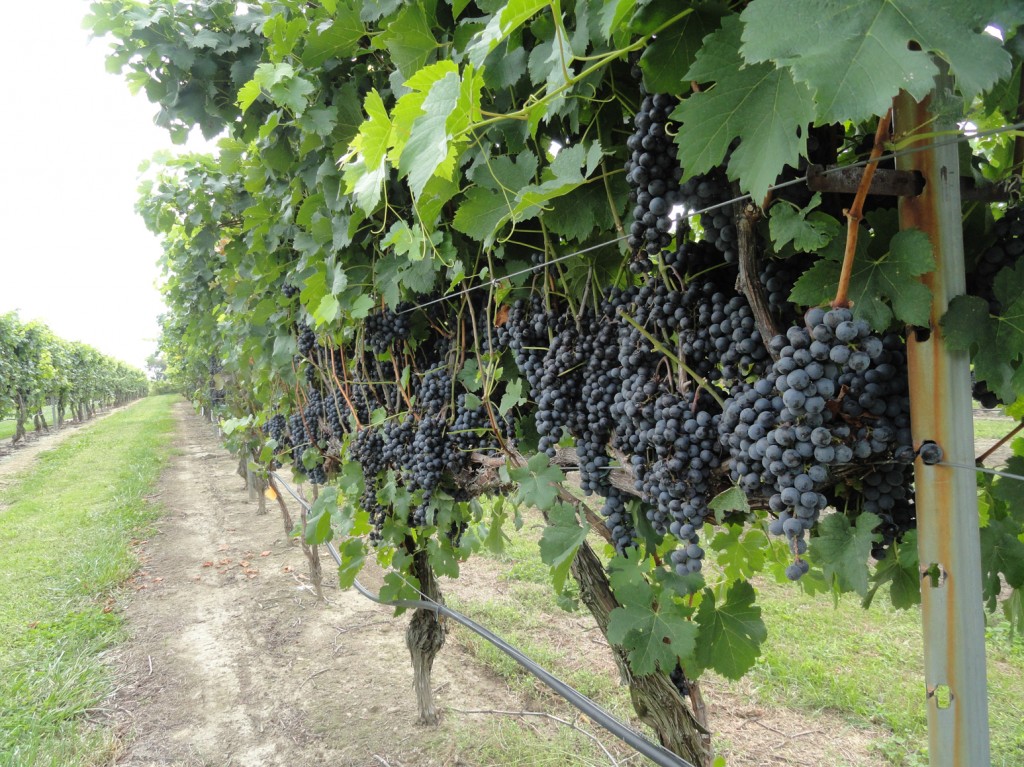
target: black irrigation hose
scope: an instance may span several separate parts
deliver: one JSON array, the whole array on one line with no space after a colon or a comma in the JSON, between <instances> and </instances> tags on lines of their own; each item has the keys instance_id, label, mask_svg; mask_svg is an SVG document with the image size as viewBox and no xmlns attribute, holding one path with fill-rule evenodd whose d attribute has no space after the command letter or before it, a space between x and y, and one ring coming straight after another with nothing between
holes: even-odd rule
<instances>
[{"instance_id":1,"label":"black irrigation hose","mask_svg":"<svg viewBox=\"0 0 1024 767\"><path fill-rule=\"evenodd\" d=\"M693 764L657 744L653 743L606 711L593 701L560 680L535 663L523 653L471 619L444 605L432 601L410 600L384 601L369 591L356 579L353 584L360 594L376 603L387 606L414 609L423 609L444 615L464 626L489 642L513 659L564 699L600 726L661 767L695 767ZM298 496L281 477L272 471L272 475L308 512L310 505ZM326 546L333 559L341 566L341 558L334 545L327 541Z\"/></svg>"}]
</instances>

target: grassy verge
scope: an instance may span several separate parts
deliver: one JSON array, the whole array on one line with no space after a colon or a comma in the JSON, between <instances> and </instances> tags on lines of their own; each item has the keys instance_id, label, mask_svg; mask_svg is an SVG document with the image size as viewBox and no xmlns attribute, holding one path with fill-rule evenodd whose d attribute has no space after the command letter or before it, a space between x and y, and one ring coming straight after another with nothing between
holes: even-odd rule
<instances>
[{"instance_id":1,"label":"grassy verge","mask_svg":"<svg viewBox=\"0 0 1024 767\"><path fill-rule=\"evenodd\" d=\"M111 681L98 655L120 637L120 617L105 602L137 566L130 542L156 515L155 507L144 500L170 451L173 422L170 409L175 397L148 398L75 434L55 450L42 453L33 468L5 490L0 521L0 611L0 745L0 764L16 767L91 765L109 758L110 734L89 722L89 715L109 693Z\"/></svg>"},{"instance_id":2,"label":"grassy verge","mask_svg":"<svg viewBox=\"0 0 1024 767\"><path fill-rule=\"evenodd\" d=\"M887 595L881 592L870 610L863 610L855 598L843 598L836 607L828 596L807 597L796 586L759 582L758 600L770 633L760 661L738 692L753 689L757 705L797 719L827 710L857 728L888 733L873 743L880 762L900 767L927 766L927 734L923 690L923 643L920 610L897 611L886 605ZM501 598L449 598L449 602L522 649L541 664L624 719L634 716L626 689L618 686L614 668L594 669L595 660L608 657L607 651L594 646L584 633L593 623L585 610L572 619L571 636L566 636L566 622L547 583L547 568L539 560L536 541L539 534L528 525L518 533L512 530L508 549L494 565L509 588ZM991 617L987 646L992 766L1024 765L1024 640L1009 641L1007 625L1000 614ZM492 733L482 728L467 731L467 742L474 744L473 756L489 757L490 748L533 749L538 759L554 763L574 733L563 733L560 739L545 743L527 724L513 719ZM545 690L511 660L472 634L459 630L453 636L517 691L530 697L546 695ZM594 744L578 737L582 765L602 762ZM543 710L558 711L558 702L545 700ZM715 678L715 688L733 689L729 682ZM488 764L516 764L528 762L484 760ZM617 750L606 736L602 738L613 752Z\"/></svg>"}]
</instances>

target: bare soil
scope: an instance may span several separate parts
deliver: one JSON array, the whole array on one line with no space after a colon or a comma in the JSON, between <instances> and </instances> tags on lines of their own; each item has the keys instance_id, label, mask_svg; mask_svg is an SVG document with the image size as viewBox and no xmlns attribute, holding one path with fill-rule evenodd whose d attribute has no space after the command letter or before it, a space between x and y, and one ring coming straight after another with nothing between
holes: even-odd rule
<instances>
[{"instance_id":1,"label":"bare soil","mask_svg":"<svg viewBox=\"0 0 1024 767\"><path fill-rule=\"evenodd\" d=\"M129 767L321 767L424 767L529 764L521 761L476 761L465 733L499 726L500 715L464 714L454 710L521 711L536 703L518 698L452 634L433 667L438 706L445 714L438 728L417 727L411 668L404 640L406 621L352 591L334 588L331 562L324 562L328 604L317 604L306 577L307 565L300 548L286 536L273 502L270 514L258 516L236 471L236 461L220 447L215 430L181 403L177 408L177 455L173 457L152 500L164 509L156 534L139 546L143 565L121 603L132 636L109 659L120 680L111 704L123 745L117 764ZM870 746L882 733L857 729L828 712L815 715L754 706L751 690L710 680L704 688L716 741L731 767L739 765L842 765L872 767L883 763ZM588 614L566 614L546 627L567 652L617 678L614 666L595 634ZM465 599L512 599L495 562L479 558L467 564L465 578L442 586ZM637 765L611 738L587 725L623 763ZM541 733L565 726L539 717L530 722ZM564 708L551 712L572 719Z\"/></svg>"}]
</instances>

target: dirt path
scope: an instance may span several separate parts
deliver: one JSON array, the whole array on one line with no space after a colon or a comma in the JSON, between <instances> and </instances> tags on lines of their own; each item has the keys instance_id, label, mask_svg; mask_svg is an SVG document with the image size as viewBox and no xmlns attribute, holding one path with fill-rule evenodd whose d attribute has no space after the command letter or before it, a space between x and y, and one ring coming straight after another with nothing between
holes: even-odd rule
<instances>
[{"instance_id":1,"label":"dirt path","mask_svg":"<svg viewBox=\"0 0 1024 767\"><path fill-rule=\"evenodd\" d=\"M155 498L165 509L156 535L142 546L143 568L133 581L134 593L122 603L133 638L112 654L111 663L121 678L110 708L116 712L124 746L117 764L128 767L491 767L530 766L531 761L473 760L457 745L500 726L499 717L459 714L450 709L498 711L546 710L557 702L521 699L452 636L435 661L434 681L439 709L448 712L436 730L416 726L411 667L404 642L405 618L397 619L352 591L340 592L327 575L329 605L317 606L305 580L306 562L298 546L285 537L278 513L258 517L235 470L236 462L220 446L210 425L196 417L184 402L177 407L179 454L172 459ZM749 691L708 682L717 741L732 765L801 764L875 767L883 762L869 752L874 736L825 713L817 716L753 707ZM609 654L579 624L590 622L588 614L565 614L545 626L573 663L601 669L617 679ZM465 599L513 600L493 561L478 557L466 564L464 577L443 587ZM529 726L548 733L562 725L535 719ZM603 741L626 763L614 739L601 733ZM572 712L554 711L572 720Z\"/></svg>"},{"instance_id":2,"label":"dirt path","mask_svg":"<svg viewBox=\"0 0 1024 767\"><path fill-rule=\"evenodd\" d=\"M427 754L420 741L436 739L436 732L416 726L410 662L404 641L405 622L353 592L332 588L331 569L326 566L329 606L318 606L305 581L306 561L298 546L287 539L278 513L257 516L230 455L220 448L211 426L193 415L183 402L178 408L177 454L164 474L157 499L166 509L157 535L143 546L143 566L125 610L134 639L118 650L112 661L122 674L114 705L122 714L126 750L118 764L133 767L174 765L178 767L379 766L457 764L456 754ZM438 702L469 708L504 708L517 705L500 681L474 664L457 645L448 645L435 662L435 679L444 681Z\"/></svg>"}]
</instances>

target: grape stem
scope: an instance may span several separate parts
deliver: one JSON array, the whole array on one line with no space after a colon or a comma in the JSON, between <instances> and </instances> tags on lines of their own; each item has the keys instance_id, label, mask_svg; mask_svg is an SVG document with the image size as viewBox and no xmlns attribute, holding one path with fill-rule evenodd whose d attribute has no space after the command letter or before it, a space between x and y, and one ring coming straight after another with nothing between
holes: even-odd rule
<instances>
[{"instance_id":1,"label":"grape stem","mask_svg":"<svg viewBox=\"0 0 1024 767\"><path fill-rule=\"evenodd\" d=\"M845 213L848 221L846 244L839 283L835 299L832 303L832 307L849 308L848 295L860 224L864 204L879 158L884 150L884 145L891 124L892 112L891 107L879 121L870 155L852 205Z\"/></svg>"}]
</instances>

